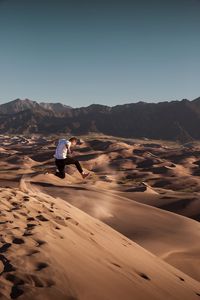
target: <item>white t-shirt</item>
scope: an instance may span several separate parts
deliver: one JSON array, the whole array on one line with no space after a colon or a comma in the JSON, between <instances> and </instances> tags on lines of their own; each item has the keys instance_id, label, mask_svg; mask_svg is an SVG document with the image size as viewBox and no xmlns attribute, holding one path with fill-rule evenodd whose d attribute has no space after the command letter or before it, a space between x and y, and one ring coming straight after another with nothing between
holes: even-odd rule
<instances>
[{"instance_id":1,"label":"white t-shirt","mask_svg":"<svg viewBox=\"0 0 200 300\"><path fill-rule=\"evenodd\" d=\"M54 157L57 159L65 159L70 151L71 142L65 139L60 139L58 142L58 143Z\"/></svg>"}]
</instances>

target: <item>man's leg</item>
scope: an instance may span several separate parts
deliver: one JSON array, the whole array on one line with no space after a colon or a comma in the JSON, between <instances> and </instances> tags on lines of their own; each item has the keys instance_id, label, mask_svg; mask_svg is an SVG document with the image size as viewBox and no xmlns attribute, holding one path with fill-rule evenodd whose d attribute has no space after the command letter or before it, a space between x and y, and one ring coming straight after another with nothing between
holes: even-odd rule
<instances>
[{"instance_id":1,"label":"man's leg","mask_svg":"<svg viewBox=\"0 0 200 300\"><path fill-rule=\"evenodd\" d=\"M67 157L65 160L65 164L67 165L74 164L79 172L80 173L82 174L83 172L83 170L78 160L74 159L70 157Z\"/></svg>"},{"instance_id":2,"label":"man's leg","mask_svg":"<svg viewBox=\"0 0 200 300\"><path fill-rule=\"evenodd\" d=\"M55 172L57 173L55 175L63 179L64 177L65 179L65 160L63 159L56 159L55 162L57 168L59 172Z\"/></svg>"}]
</instances>

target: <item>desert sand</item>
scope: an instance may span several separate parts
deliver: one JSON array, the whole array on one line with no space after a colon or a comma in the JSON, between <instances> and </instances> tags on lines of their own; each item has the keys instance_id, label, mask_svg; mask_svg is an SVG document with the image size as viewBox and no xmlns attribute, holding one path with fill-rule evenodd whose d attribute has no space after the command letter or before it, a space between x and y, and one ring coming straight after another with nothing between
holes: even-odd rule
<instances>
[{"instance_id":1,"label":"desert sand","mask_svg":"<svg viewBox=\"0 0 200 300\"><path fill-rule=\"evenodd\" d=\"M53 175L55 169L53 156L57 137L42 138L38 136L26 137L18 136L12 139L8 136L1 136L0 168L0 235L0 299L66 299L70 300L119 299L188 299L198 299L200 295L200 214L199 196L200 191L199 164L200 144L196 142L184 145L173 142L124 139L93 135L82 138L82 145L76 149L75 154L85 169L90 171L90 177L84 181L73 166L66 167L66 178L62 180Z\"/></svg>"}]
</instances>

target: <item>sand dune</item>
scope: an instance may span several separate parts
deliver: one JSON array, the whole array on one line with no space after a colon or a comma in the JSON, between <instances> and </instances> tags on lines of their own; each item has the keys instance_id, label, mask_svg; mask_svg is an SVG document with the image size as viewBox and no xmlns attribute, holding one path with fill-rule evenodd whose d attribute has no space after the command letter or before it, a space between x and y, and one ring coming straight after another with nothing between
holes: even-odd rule
<instances>
[{"instance_id":1,"label":"sand dune","mask_svg":"<svg viewBox=\"0 0 200 300\"><path fill-rule=\"evenodd\" d=\"M56 137L43 138L37 137L31 138L19 136L12 140L8 137L2 138L2 153L0 160L0 217L1 234L0 239L0 299L66 299L70 300L91 299L153 299L198 299L200 295L200 273L199 269L200 253L200 214L199 195L200 191L199 162L200 144L196 143L190 147L170 142L156 141L132 140L101 136L82 137L82 143L75 153L76 157L80 160L85 170L90 170L91 175L87 180L83 180L73 166L66 168L66 177L63 181L53 175L55 169L53 155Z\"/></svg>"},{"instance_id":2,"label":"sand dune","mask_svg":"<svg viewBox=\"0 0 200 300\"><path fill-rule=\"evenodd\" d=\"M40 193L35 194L28 191L24 193L16 189L1 188L0 192L1 196L1 224L3 231L1 238L0 258L1 264L1 282L0 291L2 299L18 298L25 299L93 299L149 299L197 299L200 294L200 284L183 273L165 263L109 227L61 200L59 201Z\"/></svg>"},{"instance_id":3,"label":"sand dune","mask_svg":"<svg viewBox=\"0 0 200 300\"><path fill-rule=\"evenodd\" d=\"M200 224L192 220L152 207L130 200L125 197L128 192L124 193L117 192L113 193L109 190L96 186L88 184L81 186L74 182L70 182L71 176L67 177L65 185L59 178L55 182L53 175L39 175L31 179L34 190L38 188L55 197L61 197L72 204L94 217L104 222L150 251L183 270L195 279L200 280L200 274L198 262L200 258ZM146 192L140 192L141 197L145 195L148 198L153 195L158 197L158 194L154 194L147 186ZM188 270L188 260L190 260L191 268ZM179 260L170 259L176 255ZM32 185L29 185L30 190ZM192 260L190 259L192 255Z\"/></svg>"}]
</instances>

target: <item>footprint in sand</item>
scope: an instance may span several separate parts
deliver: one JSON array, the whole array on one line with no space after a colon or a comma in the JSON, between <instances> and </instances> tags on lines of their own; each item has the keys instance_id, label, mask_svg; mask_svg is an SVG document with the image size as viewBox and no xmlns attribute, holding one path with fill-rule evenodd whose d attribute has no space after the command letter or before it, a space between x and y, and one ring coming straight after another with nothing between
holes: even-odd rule
<instances>
[{"instance_id":1,"label":"footprint in sand","mask_svg":"<svg viewBox=\"0 0 200 300\"><path fill-rule=\"evenodd\" d=\"M118 264L113 262L111 262L111 264L119 268L120 268L122 267Z\"/></svg>"},{"instance_id":2,"label":"footprint in sand","mask_svg":"<svg viewBox=\"0 0 200 300\"><path fill-rule=\"evenodd\" d=\"M25 228L29 229L33 229L36 225L37 224L31 223L27 223L27 227Z\"/></svg>"},{"instance_id":3,"label":"footprint in sand","mask_svg":"<svg viewBox=\"0 0 200 300\"><path fill-rule=\"evenodd\" d=\"M65 220L66 220L73 224L77 226L79 225L79 223L70 217L66 217Z\"/></svg>"},{"instance_id":4,"label":"footprint in sand","mask_svg":"<svg viewBox=\"0 0 200 300\"><path fill-rule=\"evenodd\" d=\"M30 231L32 230L28 230L26 229L23 234L23 236L26 236L24 237L28 236L32 236L34 234Z\"/></svg>"},{"instance_id":5,"label":"footprint in sand","mask_svg":"<svg viewBox=\"0 0 200 300\"><path fill-rule=\"evenodd\" d=\"M8 211L10 211L19 210L22 206L18 204L12 206L15 206Z\"/></svg>"},{"instance_id":6,"label":"footprint in sand","mask_svg":"<svg viewBox=\"0 0 200 300\"><path fill-rule=\"evenodd\" d=\"M27 215L28 214L24 212L20 212L20 216L21 215L26 217Z\"/></svg>"},{"instance_id":7,"label":"footprint in sand","mask_svg":"<svg viewBox=\"0 0 200 300\"><path fill-rule=\"evenodd\" d=\"M4 224L8 223L7 219L6 221L0 221L0 225L4 225Z\"/></svg>"},{"instance_id":8,"label":"footprint in sand","mask_svg":"<svg viewBox=\"0 0 200 300\"><path fill-rule=\"evenodd\" d=\"M11 203L13 206L19 206L19 203L14 201Z\"/></svg>"},{"instance_id":9,"label":"footprint in sand","mask_svg":"<svg viewBox=\"0 0 200 300\"><path fill-rule=\"evenodd\" d=\"M37 219L43 222L50 221L42 215L41 214L35 217L37 218Z\"/></svg>"},{"instance_id":10,"label":"footprint in sand","mask_svg":"<svg viewBox=\"0 0 200 300\"><path fill-rule=\"evenodd\" d=\"M7 278L5 279L11 282L15 285L24 285L25 284L24 280L23 280L15 275L13 274L7 274L5 278Z\"/></svg>"},{"instance_id":11,"label":"footprint in sand","mask_svg":"<svg viewBox=\"0 0 200 300\"><path fill-rule=\"evenodd\" d=\"M46 242L46 241L38 239L34 241L37 243L36 247L39 247L47 243Z\"/></svg>"},{"instance_id":12,"label":"footprint in sand","mask_svg":"<svg viewBox=\"0 0 200 300\"><path fill-rule=\"evenodd\" d=\"M27 221L34 221L36 220L32 217L27 217Z\"/></svg>"},{"instance_id":13,"label":"footprint in sand","mask_svg":"<svg viewBox=\"0 0 200 300\"><path fill-rule=\"evenodd\" d=\"M14 244L21 244L25 243L23 239L19 238L14 238L13 241Z\"/></svg>"},{"instance_id":14,"label":"footprint in sand","mask_svg":"<svg viewBox=\"0 0 200 300\"><path fill-rule=\"evenodd\" d=\"M25 201L29 201L30 200L29 196L23 196L23 200Z\"/></svg>"},{"instance_id":15,"label":"footprint in sand","mask_svg":"<svg viewBox=\"0 0 200 300\"><path fill-rule=\"evenodd\" d=\"M11 299L15 299L22 295L24 292L21 288L21 287L17 285L13 285L13 287L12 287L10 295Z\"/></svg>"},{"instance_id":16,"label":"footprint in sand","mask_svg":"<svg viewBox=\"0 0 200 300\"><path fill-rule=\"evenodd\" d=\"M35 254L40 253L40 251L38 250L33 249L31 250L27 253L27 256L31 256Z\"/></svg>"},{"instance_id":17,"label":"footprint in sand","mask_svg":"<svg viewBox=\"0 0 200 300\"><path fill-rule=\"evenodd\" d=\"M29 236L33 235L32 231L36 225L37 224L29 223L28 223L26 228L25 229L23 236Z\"/></svg>"},{"instance_id":18,"label":"footprint in sand","mask_svg":"<svg viewBox=\"0 0 200 300\"><path fill-rule=\"evenodd\" d=\"M48 267L48 264L44 262L40 262L38 263L37 263L36 267L36 271L41 271L43 269Z\"/></svg>"},{"instance_id":19,"label":"footprint in sand","mask_svg":"<svg viewBox=\"0 0 200 300\"><path fill-rule=\"evenodd\" d=\"M5 243L0 249L0 253L4 253L5 252L10 248L12 244L10 243Z\"/></svg>"},{"instance_id":20,"label":"footprint in sand","mask_svg":"<svg viewBox=\"0 0 200 300\"><path fill-rule=\"evenodd\" d=\"M66 221L65 223L65 219L60 216L56 215L54 219L54 221L58 224L63 226L67 226Z\"/></svg>"},{"instance_id":21,"label":"footprint in sand","mask_svg":"<svg viewBox=\"0 0 200 300\"><path fill-rule=\"evenodd\" d=\"M181 281L185 281L182 277L178 277Z\"/></svg>"},{"instance_id":22,"label":"footprint in sand","mask_svg":"<svg viewBox=\"0 0 200 300\"><path fill-rule=\"evenodd\" d=\"M143 273L142 273L137 274L144 279L146 280L150 280L150 279L147 275Z\"/></svg>"},{"instance_id":23,"label":"footprint in sand","mask_svg":"<svg viewBox=\"0 0 200 300\"><path fill-rule=\"evenodd\" d=\"M16 270L15 267L12 266L12 264L10 264L10 262L4 255L0 254L0 260L3 264L4 267L3 272L11 272Z\"/></svg>"},{"instance_id":24,"label":"footprint in sand","mask_svg":"<svg viewBox=\"0 0 200 300\"><path fill-rule=\"evenodd\" d=\"M17 214L13 214L13 217L16 219L20 219L20 218Z\"/></svg>"},{"instance_id":25,"label":"footprint in sand","mask_svg":"<svg viewBox=\"0 0 200 300\"><path fill-rule=\"evenodd\" d=\"M98 244L97 241L90 237L89 239L93 242L97 244Z\"/></svg>"}]
</instances>

